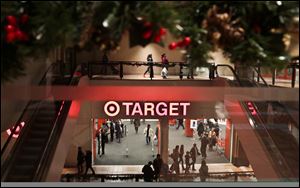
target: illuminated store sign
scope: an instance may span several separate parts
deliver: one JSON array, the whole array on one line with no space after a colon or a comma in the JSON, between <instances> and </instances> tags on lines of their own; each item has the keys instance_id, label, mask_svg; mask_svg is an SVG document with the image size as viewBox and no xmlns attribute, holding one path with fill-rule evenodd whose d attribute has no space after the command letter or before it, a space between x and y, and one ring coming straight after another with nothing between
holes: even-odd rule
<instances>
[{"instance_id":1,"label":"illuminated store sign","mask_svg":"<svg viewBox=\"0 0 300 188\"><path fill-rule=\"evenodd\" d=\"M122 102L110 101L105 103L104 107L104 111L107 116L112 117L116 116L121 113L125 114L127 116L186 116L187 114L188 108L191 104L188 102Z\"/></svg>"}]
</instances>

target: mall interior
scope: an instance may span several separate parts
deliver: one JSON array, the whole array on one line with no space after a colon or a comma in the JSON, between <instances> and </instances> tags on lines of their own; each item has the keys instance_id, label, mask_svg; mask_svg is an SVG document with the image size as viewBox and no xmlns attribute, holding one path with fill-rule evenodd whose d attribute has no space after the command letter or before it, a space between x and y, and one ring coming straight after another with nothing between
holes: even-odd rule
<instances>
[{"instance_id":1,"label":"mall interior","mask_svg":"<svg viewBox=\"0 0 300 188\"><path fill-rule=\"evenodd\" d=\"M1 1L1 183L12 182L126 182L199 182L242 182L299 182L299 1L256 1L245 3L233 1L135 1L115 1L111 2L97 1L66 2L60 1Z\"/></svg>"}]
</instances>

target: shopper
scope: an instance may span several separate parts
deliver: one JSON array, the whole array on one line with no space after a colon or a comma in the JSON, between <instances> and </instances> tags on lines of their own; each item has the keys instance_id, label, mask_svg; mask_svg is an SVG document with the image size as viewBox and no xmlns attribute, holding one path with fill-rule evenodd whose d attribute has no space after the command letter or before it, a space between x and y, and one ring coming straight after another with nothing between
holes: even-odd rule
<instances>
[{"instance_id":1,"label":"shopper","mask_svg":"<svg viewBox=\"0 0 300 188\"><path fill-rule=\"evenodd\" d=\"M101 141L100 136L101 138L100 133L101 135L100 130L99 128L96 132L97 145L98 155L100 155L100 151Z\"/></svg>"},{"instance_id":2,"label":"shopper","mask_svg":"<svg viewBox=\"0 0 300 188\"><path fill-rule=\"evenodd\" d=\"M145 126L144 133L146 140L146 144L148 145L151 141L151 137L153 137L153 130L150 126L150 124L148 124L146 128Z\"/></svg>"},{"instance_id":3,"label":"shopper","mask_svg":"<svg viewBox=\"0 0 300 188\"><path fill-rule=\"evenodd\" d=\"M133 121L134 125L136 134L138 133L138 130L140 126L140 119L134 119L134 123Z\"/></svg>"},{"instance_id":4,"label":"shopper","mask_svg":"<svg viewBox=\"0 0 300 188\"><path fill-rule=\"evenodd\" d=\"M167 58L165 53L161 55L162 64L162 68L161 75L164 79L166 79L168 74L168 70L169 62Z\"/></svg>"},{"instance_id":5,"label":"shopper","mask_svg":"<svg viewBox=\"0 0 300 188\"><path fill-rule=\"evenodd\" d=\"M119 123L119 122L116 121L115 127L116 131L116 138L118 141L118 143L121 143L121 127Z\"/></svg>"},{"instance_id":6,"label":"shopper","mask_svg":"<svg viewBox=\"0 0 300 188\"><path fill-rule=\"evenodd\" d=\"M149 160L148 164L144 165L143 169L142 167L142 171L144 174L144 182L153 182L154 174L154 172L151 166L152 164L151 160L150 162Z\"/></svg>"},{"instance_id":7,"label":"shopper","mask_svg":"<svg viewBox=\"0 0 300 188\"><path fill-rule=\"evenodd\" d=\"M84 159L85 157L81 147L78 147L77 161L78 175L80 175L83 171L83 167Z\"/></svg>"},{"instance_id":8,"label":"shopper","mask_svg":"<svg viewBox=\"0 0 300 188\"><path fill-rule=\"evenodd\" d=\"M212 63L209 67L209 79L212 80L215 78L215 74L216 68L214 63Z\"/></svg>"},{"instance_id":9,"label":"shopper","mask_svg":"<svg viewBox=\"0 0 300 188\"><path fill-rule=\"evenodd\" d=\"M89 149L87 152L86 150L85 162L86 160L86 168L85 175L87 175L88 169L91 169L93 173L94 176L95 174L95 172L93 168L92 167L92 153Z\"/></svg>"},{"instance_id":10,"label":"shopper","mask_svg":"<svg viewBox=\"0 0 300 188\"><path fill-rule=\"evenodd\" d=\"M200 147L202 157L205 159L207 156L206 152L207 146L209 142L206 134L205 133L201 140L201 149Z\"/></svg>"},{"instance_id":11,"label":"shopper","mask_svg":"<svg viewBox=\"0 0 300 188\"><path fill-rule=\"evenodd\" d=\"M184 163L183 159L184 151L184 146L183 143L180 147L179 154L179 162L178 160L179 164L181 162L182 169L184 170Z\"/></svg>"},{"instance_id":12,"label":"shopper","mask_svg":"<svg viewBox=\"0 0 300 188\"><path fill-rule=\"evenodd\" d=\"M184 130L183 119L184 118L180 118L179 120L178 118L178 125L176 129L178 130L180 126L183 127Z\"/></svg>"},{"instance_id":13,"label":"shopper","mask_svg":"<svg viewBox=\"0 0 300 188\"><path fill-rule=\"evenodd\" d=\"M148 68L147 69L144 74L144 77L146 77L146 75L149 71L151 76L151 66L153 69L153 63L152 54L148 54L147 59Z\"/></svg>"},{"instance_id":14,"label":"shopper","mask_svg":"<svg viewBox=\"0 0 300 188\"><path fill-rule=\"evenodd\" d=\"M206 164L205 160L202 160L201 166L199 170L200 178L201 182L205 182L207 177L208 177L208 166Z\"/></svg>"},{"instance_id":15,"label":"shopper","mask_svg":"<svg viewBox=\"0 0 300 188\"><path fill-rule=\"evenodd\" d=\"M173 149L173 151L171 155L168 156L171 157L173 160L173 162L170 168L170 172L173 173L174 170L176 174L179 174L179 161L178 163L179 154L178 150L175 149L177 148Z\"/></svg>"},{"instance_id":16,"label":"shopper","mask_svg":"<svg viewBox=\"0 0 300 188\"><path fill-rule=\"evenodd\" d=\"M101 144L102 148L101 146L102 150L102 155L106 154L105 153L105 149L106 139L107 137L105 129L102 128L101 131Z\"/></svg>"},{"instance_id":17,"label":"shopper","mask_svg":"<svg viewBox=\"0 0 300 188\"><path fill-rule=\"evenodd\" d=\"M200 155L199 151L197 147L196 143L194 143L193 146L190 151L192 161L191 166L192 164L192 168L193 172L195 169L196 171L195 166L197 155Z\"/></svg>"},{"instance_id":18,"label":"shopper","mask_svg":"<svg viewBox=\"0 0 300 188\"><path fill-rule=\"evenodd\" d=\"M113 142L114 138L114 134L115 130L113 121L111 121L110 126L110 141Z\"/></svg>"},{"instance_id":19,"label":"shopper","mask_svg":"<svg viewBox=\"0 0 300 188\"><path fill-rule=\"evenodd\" d=\"M204 126L203 122L199 122L197 128L197 132L198 134L200 140L204 131Z\"/></svg>"},{"instance_id":20,"label":"shopper","mask_svg":"<svg viewBox=\"0 0 300 188\"><path fill-rule=\"evenodd\" d=\"M190 153L191 152L187 151L185 157L185 164L186 164L185 168L185 172L186 174L189 173L190 165L191 164L190 161L191 156L190 158Z\"/></svg>"},{"instance_id":21,"label":"shopper","mask_svg":"<svg viewBox=\"0 0 300 188\"><path fill-rule=\"evenodd\" d=\"M160 174L162 166L163 161L162 160L160 154L157 154L157 156L154 160L153 162L154 172L155 176L154 177L156 181L159 179Z\"/></svg>"}]
</instances>

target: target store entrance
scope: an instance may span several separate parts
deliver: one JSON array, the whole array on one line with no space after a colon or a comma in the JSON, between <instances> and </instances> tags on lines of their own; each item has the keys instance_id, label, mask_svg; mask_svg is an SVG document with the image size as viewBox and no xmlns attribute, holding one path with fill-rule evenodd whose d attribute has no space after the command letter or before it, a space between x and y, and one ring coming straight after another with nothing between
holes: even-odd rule
<instances>
[{"instance_id":1,"label":"target store entrance","mask_svg":"<svg viewBox=\"0 0 300 188\"><path fill-rule=\"evenodd\" d=\"M98 104L99 113L104 115L101 117L92 119L91 142L94 165L144 165L153 160L160 154L163 161L172 167L174 160L174 155L180 161L179 168L180 172L198 170L203 159L208 163L229 163L232 159L230 151L232 147L232 135L231 124L224 114L223 118L219 118L215 112L215 105L196 102L182 101L174 101L170 102L158 101L121 101L106 101ZM210 110L207 106L212 106Z\"/></svg>"}]
</instances>

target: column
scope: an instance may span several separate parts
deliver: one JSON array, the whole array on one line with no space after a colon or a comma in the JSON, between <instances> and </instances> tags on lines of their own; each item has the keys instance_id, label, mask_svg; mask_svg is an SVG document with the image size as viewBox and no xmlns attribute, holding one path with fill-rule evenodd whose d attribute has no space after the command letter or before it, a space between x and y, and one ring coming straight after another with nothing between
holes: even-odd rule
<instances>
[{"instance_id":1,"label":"column","mask_svg":"<svg viewBox=\"0 0 300 188\"><path fill-rule=\"evenodd\" d=\"M185 119L185 136L188 137L193 137L193 130L194 129L190 128L190 119Z\"/></svg>"},{"instance_id":2,"label":"column","mask_svg":"<svg viewBox=\"0 0 300 188\"><path fill-rule=\"evenodd\" d=\"M163 161L166 163L168 163L168 158L169 152L168 154L169 136L169 130L168 119L166 118L164 118L159 120L160 122L160 128L159 137L160 143L159 148L159 152Z\"/></svg>"}]
</instances>

